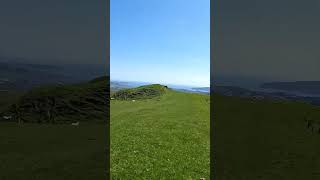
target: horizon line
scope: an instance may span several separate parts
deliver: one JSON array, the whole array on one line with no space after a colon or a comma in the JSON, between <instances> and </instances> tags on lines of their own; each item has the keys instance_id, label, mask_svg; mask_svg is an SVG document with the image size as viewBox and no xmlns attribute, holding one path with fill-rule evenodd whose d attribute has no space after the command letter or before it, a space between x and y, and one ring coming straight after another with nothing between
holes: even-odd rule
<instances>
[{"instance_id":1,"label":"horizon line","mask_svg":"<svg viewBox=\"0 0 320 180\"><path fill-rule=\"evenodd\" d=\"M174 86L178 86L193 87L210 87L210 83L209 85L202 86L202 85L189 84L173 83L169 83L163 82L165 83L153 82L142 81L134 80L128 80L112 79L110 77L110 81L126 82L140 83L153 84L161 84L170 86L170 85Z\"/></svg>"}]
</instances>

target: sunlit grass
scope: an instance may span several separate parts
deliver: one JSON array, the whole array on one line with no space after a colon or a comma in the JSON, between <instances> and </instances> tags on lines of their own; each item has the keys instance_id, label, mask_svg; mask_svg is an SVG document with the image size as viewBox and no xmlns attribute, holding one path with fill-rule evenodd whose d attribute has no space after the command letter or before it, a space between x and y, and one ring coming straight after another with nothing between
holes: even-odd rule
<instances>
[{"instance_id":1,"label":"sunlit grass","mask_svg":"<svg viewBox=\"0 0 320 180\"><path fill-rule=\"evenodd\" d=\"M132 101L133 100L125 101L111 100L111 175L113 179L198 179L202 177L209 179L209 164L210 160L209 156L210 148L209 139L210 141L209 129L210 116L209 109L210 105L209 96L205 95L175 92L170 90L163 95L152 99Z\"/></svg>"}]
</instances>

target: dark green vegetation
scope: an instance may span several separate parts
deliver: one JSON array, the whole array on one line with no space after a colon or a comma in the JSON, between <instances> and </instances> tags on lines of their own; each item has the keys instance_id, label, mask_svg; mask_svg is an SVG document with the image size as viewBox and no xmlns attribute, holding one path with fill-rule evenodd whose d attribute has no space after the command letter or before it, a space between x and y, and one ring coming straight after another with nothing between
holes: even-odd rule
<instances>
[{"instance_id":1,"label":"dark green vegetation","mask_svg":"<svg viewBox=\"0 0 320 180\"><path fill-rule=\"evenodd\" d=\"M320 135L316 132L312 133L305 119L310 119L320 123L320 108L312 105L302 103L285 101L253 101L245 98L221 96L215 94L213 98L214 102L214 132L215 136L214 140L215 144L216 160L216 179L223 180L235 179L240 180L269 180L271 179L276 180L289 179L293 180L310 179L320 179Z\"/></svg>"},{"instance_id":2,"label":"dark green vegetation","mask_svg":"<svg viewBox=\"0 0 320 180\"><path fill-rule=\"evenodd\" d=\"M135 92L140 89L147 89L152 88L163 90L161 95L155 96L151 93L151 98L144 98L135 101L129 100L111 100L111 177L115 179L198 179L202 177L209 179L209 167L210 137L209 133L210 129L210 114L209 110L210 102L208 95L185 93L173 91L163 86L155 85L157 86L144 86L140 88L129 90Z\"/></svg>"},{"instance_id":3,"label":"dark green vegetation","mask_svg":"<svg viewBox=\"0 0 320 180\"><path fill-rule=\"evenodd\" d=\"M168 89L168 87L157 84L153 84L153 85L140 86L140 87L128 89L123 89L116 92L112 94L112 97L118 100L140 99L146 99L156 97L161 95L165 93Z\"/></svg>"},{"instance_id":4,"label":"dark green vegetation","mask_svg":"<svg viewBox=\"0 0 320 180\"><path fill-rule=\"evenodd\" d=\"M27 179L38 180L55 180L59 179L76 180L101 179L106 179L106 144L107 140L106 133L107 126L103 124L108 118L108 80L105 76L88 82L71 85L43 87L32 90L28 92L2 92L0 95L0 107L1 117L4 115L14 115L15 119L6 120L2 119L0 123L0 180L23 180ZM71 126L72 121L80 121L79 126ZM25 123L18 124L19 119ZM18 113L19 118L15 117Z\"/></svg>"},{"instance_id":5,"label":"dark green vegetation","mask_svg":"<svg viewBox=\"0 0 320 180\"><path fill-rule=\"evenodd\" d=\"M0 90L0 115L2 115L1 112L2 112L11 105L18 100L23 93L19 92L10 91L6 92L8 91L1 92Z\"/></svg>"},{"instance_id":6,"label":"dark green vegetation","mask_svg":"<svg viewBox=\"0 0 320 180\"><path fill-rule=\"evenodd\" d=\"M82 180L95 179L99 180L106 179L105 174L106 161L105 158L105 145L106 139L105 126L97 124L81 124L77 128L70 125L31 124L31 123L19 125L16 123L0 122L0 180L49 180Z\"/></svg>"},{"instance_id":7,"label":"dark green vegetation","mask_svg":"<svg viewBox=\"0 0 320 180\"><path fill-rule=\"evenodd\" d=\"M15 103L7 109L3 114L13 115L15 121L43 123L69 123L72 121L106 122L107 110L107 105L109 97L108 88L108 82L106 77L102 77L88 82L73 85L55 86L42 87L34 89L25 94L17 101L12 101Z\"/></svg>"}]
</instances>

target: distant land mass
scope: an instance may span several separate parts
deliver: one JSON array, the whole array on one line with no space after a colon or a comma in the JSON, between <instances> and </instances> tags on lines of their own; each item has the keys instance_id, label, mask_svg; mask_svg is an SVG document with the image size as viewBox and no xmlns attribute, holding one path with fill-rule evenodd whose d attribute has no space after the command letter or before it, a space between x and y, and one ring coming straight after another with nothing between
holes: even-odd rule
<instances>
[{"instance_id":1,"label":"distant land mass","mask_svg":"<svg viewBox=\"0 0 320 180\"><path fill-rule=\"evenodd\" d=\"M261 85L261 88L279 90L288 91L292 92L308 94L313 95L320 95L320 81L298 81L294 82L275 82L265 83Z\"/></svg>"},{"instance_id":2,"label":"distant land mass","mask_svg":"<svg viewBox=\"0 0 320 180\"><path fill-rule=\"evenodd\" d=\"M37 87L45 85L60 84L66 84L87 81L97 77L105 75L106 70L104 66L100 65L92 65L70 64L59 64L55 65L41 64L33 64L25 63L21 62L11 61L0 59L0 91L11 90L28 90Z\"/></svg>"},{"instance_id":3,"label":"distant land mass","mask_svg":"<svg viewBox=\"0 0 320 180\"><path fill-rule=\"evenodd\" d=\"M206 94L210 94L210 88L208 87L196 87L180 85L164 84L165 85L175 90L183 92L196 93ZM148 85L152 84L153 83L141 82L135 82L121 81L111 80L110 88L114 91L126 88L133 88L141 86Z\"/></svg>"},{"instance_id":4,"label":"distant land mass","mask_svg":"<svg viewBox=\"0 0 320 180\"><path fill-rule=\"evenodd\" d=\"M309 96L291 92L287 91L273 90L272 91L261 88L259 89L248 89L240 87L232 86L224 86L218 85L220 86L214 86L213 90L213 94L214 93L226 96L233 96L252 99L257 100L265 100L263 99L274 100L297 101L304 102L315 105L320 105L320 96Z\"/></svg>"}]
</instances>

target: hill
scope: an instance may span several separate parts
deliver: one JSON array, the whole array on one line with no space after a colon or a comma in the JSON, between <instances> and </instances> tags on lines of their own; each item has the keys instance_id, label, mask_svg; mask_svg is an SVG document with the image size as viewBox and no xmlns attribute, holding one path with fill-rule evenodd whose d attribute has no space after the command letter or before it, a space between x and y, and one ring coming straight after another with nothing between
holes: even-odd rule
<instances>
[{"instance_id":1,"label":"hill","mask_svg":"<svg viewBox=\"0 0 320 180\"><path fill-rule=\"evenodd\" d=\"M75 83L83 81L88 81L105 73L105 67L101 65L88 64L84 65L80 64L56 64L58 65L23 63L31 61L27 59L22 59L18 60L14 58L8 58L0 57L0 78L0 90L29 90L33 88L42 86L46 85L67 84Z\"/></svg>"},{"instance_id":2,"label":"hill","mask_svg":"<svg viewBox=\"0 0 320 180\"><path fill-rule=\"evenodd\" d=\"M27 123L17 124L15 119L0 121L0 160L6 164L1 166L1 179L14 179L53 180L60 179L77 180L100 179L106 179L106 144L107 140L106 131L107 128L106 123L97 123L106 121L108 118L108 84L108 77L101 77L88 82L70 85L56 86L50 86L39 88L26 92L20 92L9 91L0 93L0 110L6 115L13 104L16 104L20 112L21 118L26 122L38 122L43 124L33 123ZM49 124L48 121L47 110L56 113ZM64 124L72 121L81 121L80 125L76 126L69 124Z\"/></svg>"},{"instance_id":3,"label":"hill","mask_svg":"<svg viewBox=\"0 0 320 180\"><path fill-rule=\"evenodd\" d=\"M214 147L216 163L216 179L220 179L224 180L231 179L259 179L263 180L276 179L274 180L287 179L297 180L304 179L319 179L320 175L319 171L320 167L319 145L320 135L318 131L320 120L320 107L315 106L305 103L286 101L277 101L269 100L253 101L249 98L231 97L213 94L214 106L214 129L210 129L214 132ZM308 126L307 119L312 120L314 125L314 131Z\"/></svg>"},{"instance_id":4,"label":"hill","mask_svg":"<svg viewBox=\"0 0 320 180\"><path fill-rule=\"evenodd\" d=\"M265 83L261 85L262 88L266 88L280 90L298 92L308 94L320 94L320 81L297 81L295 82L275 82Z\"/></svg>"},{"instance_id":5,"label":"hill","mask_svg":"<svg viewBox=\"0 0 320 180\"><path fill-rule=\"evenodd\" d=\"M114 179L196 179L203 177L209 180L209 168L210 160L209 156L210 148L210 111L210 96L202 94L197 94L178 92L160 85L151 85L125 90L115 94L116 99L111 101L111 152L111 174ZM132 99L139 99L133 102Z\"/></svg>"},{"instance_id":6,"label":"hill","mask_svg":"<svg viewBox=\"0 0 320 180\"><path fill-rule=\"evenodd\" d=\"M168 87L167 86L163 86L159 84L151 84L153 85L148 85L142 86L135 88L122 89L112 94L112 98L117 99L115 100L120 100L139 99L146 99L151 98L158 97L165 93L168 89Z\"/></svg>"},{"instance_id":7,"label":"hill","mask_svg":"<svg viewBox=\"0 0 320 180\"><path fill-rule=\"evenodd\" d=\"M24 94L6 110L3 114L10 115L15 118L15 121L21 120L23 122L52 123L69 123L73 121L99 122L103 122L108 114L107 107L109 98L108 81L107 77L101 77L88 82L71 85L55 86L51 86L36 88L33 89Z\"/></svg>"},{"instance_id":8,"label":"hill","mask_svg":"<svg viewBox=\"0 0 320 180\"><path fill-rule=\"evenodd\" d=\"M276 90L264 89L258 88L260 89L247 89L238 87L230 86L214 86L213 91L217 94L218 94L226 96L234 96L252 99L259 100L265 100L284 101L282 100L291 101L296 101L308 103L319 106L320 104L320 96L307 96L307 95L292 93L294 92Z\"/></svg>"}]
</instances>

